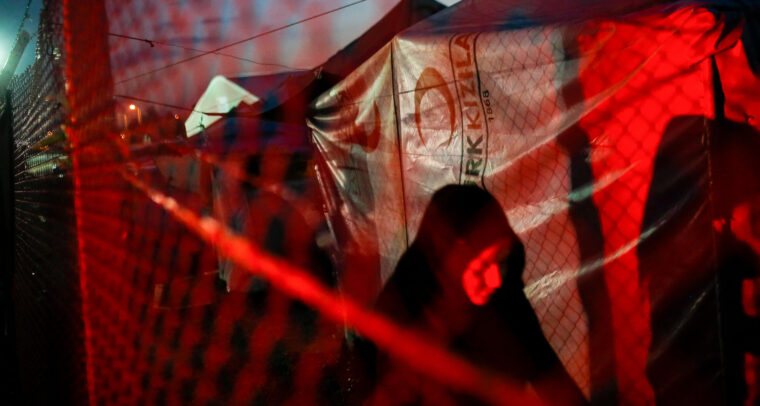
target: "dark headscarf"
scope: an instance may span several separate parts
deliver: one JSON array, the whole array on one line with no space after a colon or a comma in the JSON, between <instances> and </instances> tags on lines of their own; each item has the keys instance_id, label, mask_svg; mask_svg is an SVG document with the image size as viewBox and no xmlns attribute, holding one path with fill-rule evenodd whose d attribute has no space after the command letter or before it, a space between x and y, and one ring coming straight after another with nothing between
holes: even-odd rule
<instances>
[{"instance_id":1,"label":"dark headscarf","mask_svg":"<svg viewBox=\"0 0 760 406\"><path fill-rule=\"evenodd\" d=\"M397 265L395 272L386 284L376 304L377 309L395 321L414 329L419 329L477 365L520 381L532 383L539 395L551 404L585 404L586 400L566 371L543 334L538 320L523 291L522 273L525 263L525 252L521 242L510 226L503 209L494 197L478 187L466 185L451 185L438 190L433 196L424 214L416 237ZM511 248L499 265L501 272L501 285L493 293L485 305L477 306L469 300L462 285L462 275L470 261L495 242L511 240Z\"/></svg>"},{"instance_id":2,"label":"dark headscarf","mask_svg":"<svg viewBox=\"0 0 760 406\"><path fill-rule=\"evenodd\" d=\"M523 284L521 278L524 265L524 247L510 226L502 208L496 199L486 191L471 185L450 185L442 188L433 195L421 221L420 226L413 242L399 261L395 270L378 302L379 307L391 306L395 315L416 319L424 308L430 306L435 297L443 293L441 283L445 281L459 283L465 265L487 247L500 239L507 238L513 241L512 249L502 266L502 287L522 293ZM455 262L461 266L454 269L444 261L456 255ZM388 303L389 297L397 295L402 303ZM443 275L452 271L455 275ZM456 296L459 301L464 296Z\"/></svg>"}]
</instances>

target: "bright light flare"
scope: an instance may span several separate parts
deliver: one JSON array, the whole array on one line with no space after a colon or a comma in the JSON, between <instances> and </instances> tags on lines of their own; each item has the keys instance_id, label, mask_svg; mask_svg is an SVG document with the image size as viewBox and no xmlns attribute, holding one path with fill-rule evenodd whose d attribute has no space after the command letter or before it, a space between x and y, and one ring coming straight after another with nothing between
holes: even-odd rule
<instances>
[{"instance_id":1,"label":"bright light flare","mask_svg":"<svg viewBox=\"0 0 760 406\"><path fill-rule=\"evenodd\" d=\"M135 110L136 108L135 104L131 104L127 107L131 110Z\"/></svg>"}]
</instances>

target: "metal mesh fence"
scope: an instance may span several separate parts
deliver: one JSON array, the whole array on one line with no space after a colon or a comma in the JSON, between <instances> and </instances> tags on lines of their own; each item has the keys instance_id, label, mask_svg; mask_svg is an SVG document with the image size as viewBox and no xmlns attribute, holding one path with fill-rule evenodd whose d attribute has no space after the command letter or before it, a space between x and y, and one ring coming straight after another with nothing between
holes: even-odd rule
<instances>
[{"instance_id":1,"label":"metal mesh fence","mask_svg":"<svg viewBox=\"0 0 760 406\"><path fill-rule=\"evenodd\" d=\"M268 280L251 276L251 265L243 270L222 255L230 231L245 237L245 243L262 248L270 256L286 259L319 286L334 290L337 277L328 251L330 238L326 233L305 126L288 125L287 118L252 117L244 111L226 115L225 122L189 140L176 113L187 114L186 110L135 101L136 106L113 101L105 11L99 2L68 3L70 20L66 20L68 98L71 102L74 211L77 215L76 231L83 302L84 337L88 395L92 404L344 404L354 383L346 379L344 353L346 330L335 309L329 319ZM221 236L209 235L204 225L226 227ZM336 307L340 300L329 298Z\"/></svg>"},{"instance_id":2,"label":"metal mesh fence","mask_svg":"<svg viewBox=\"0 0 760 406\"><path fill-rule=\"evenodd\" d=\"M474 181L462 175L483 176L477 182L499 199L526 248L525 291L542 324L543 331L571 375L596 404L675 404L691 399L695 403L736 402L744 366L723 359L725 353L754 351L725 344L734 340L721 309L732 308L733 315L743 312L727 302L744 295L721 275L741 273L731 269L724 254L732 235L710 221L729 222L725 210L752 195L756 183L752 174L736 181L745 185L731 191L720 161L730 155L708 139L715 137L717 144L743 142L750 149L753 130L749 122L734 126L714 117L720 112L720 84L710 83L717 74L704 47L716 46L719 54L725 44L704 42L714 18L710 13L685 9L671 14L646 14L628 21L590 22L569 26L548 26L490 32L469 32L468 20L453 34L434 36L420 28L393 43L398 100L398 154L401 160L401 189L411 241L433 191L445 184ZM371 208L351 207L350 177L355 173L380 173L376 163L384 155L361 152L362 141L342 134L372 126L371 93L363 90L368 77L380 84L384 77L355 76L334 93L349 92L349 99L324 97L324 114L312 122L329 167L325 172L344 186L335 196L349 201L332 212L362 220L349 220L357 230L350 238L361 243L363 234L374 230L360 223L375 214ZM332 115L339 107L348 112L357 105L360 113ZM354 162L365 162L370 170L356 170ZM737 154L734 160L749 162Z\"/></svg>"},{"instance_id":3,"label":"metal mesh fence","mask_svg":"<svg viewBox=\"0 0 760 406\"><path fill-rule=\"evenodd\" d=\"M177 22L179 28L204 23L161 3L135 2L121 11L117 2L48 0L41 17L37 63L12 81L9 100L12 117L17 259L14 277L15 328L21 385L18 390L25 404L380 404L460 404L476 401L450 392L469 391L481 395L512 393L487 381L470 385L469 376L481 377L480 365L448 359L440 364L474 367L461 375L438 364L410 349L440 349L438 343L408 344L390 339L407 338L342 294L340 248L326 220L315 167L317 158L302 119L317 87L305 87L279 101L288 86L304 78L320 80L320 70L290 76L263 94L285 106L261 112L242 104L218 115L223 120L189 139L182 120L195 109L159 101L162 93L177 92L169 100L187 100L200 94L211 72L247 70L258 63L206 53L211 58L180 74L173 70L147 75L150 79L124 84L125 77L162 68L164 59L199 56L203 51L182 46L162 48L160 57L146 54L162 39L113 36L108 23L123 29L135 23L139 32L161 31L151 26ZM688 59L701 33L649 25L601 23L577 36L574 29L542 28L476 35L473 54L489 56L478 65L480 91L501 88L510 97L489 100L493 113L503 118L487 130L494 136L514 136L509 165L485 164L482 185L500 200L526 248L525 290L545 335L571 377L593 404L667 404L670 391L653 354L670 351L703 328L718 332L714 266L717 261L713 204L707 195L708 147L704 142L712 99L709 61ZM688 178L676 221L659 211L671 197L656 180L664 174L676 178L690 171L662 161L675 142L698 156L696 180ZM380 351L399 346L403 359L431 365L430 369L393 366L379 379L361 363L365 344L351 328L379 336ZM706 304L687 317L702 320L682 332L667 312L687 312L693 295L704 295ZM746 354L747 403L757 400L758 360ZM709 351L682 357L720 357L713 334L695 348ZM757 305L757 282L744 282L745 308ZM701 254L686 265L667 261L668 252L680 255L692 250ZM679 373L693 364L679 357L664 360ZM675 241L663 250L646 245L649 236ZM697 243L680 241L671 230L698 234ZM327 23L320 22L301 33L316 36ZM583 52L605 54L578 62L576 55ZM463 377L463 385L452 391L450 377ZM232 2L226 2L226 14L235 13ZM276 40L263 48L279 50Z\"/></svg>"},{"instance_id":4,"label":"metal mesh fence","mask_svg":"<svg viewBox=\"0 0 760 406\"><path fill-rule=\"evenodd\" d=\"M493 134L515 135L509 154L520 158L492 171L506 174L485 179L484 186L498 196L507 196L504 208L516 207L513 217L518 225L525 219L546 218L543 222L527 224L523 238L528 250L525 277L528 293L546 335L579 385L598 403L668 404L678 392L682 402L689 389L678 385L676 375L685 374L691 382L710 382L709 372L684 373L679 367L700 369L697 363L672 354L700 347L706 364L717 365L721 348L716 334L698 344L684 335L696 334L694 324L713 332L719 330L717 307L724 306L715 299L715 267L721 271L710 245L715 237L710 227L711 203L707 201L708 154L721 154L703 142L707 129L699 123L710 115L711 87L702 79L709 62L703 60L701 70L690 65L688 50L698 50L698 23L676 14L668 18L674 29L658 23L600 25L574 30L532 29L509 35L479 35L476 39L484 59L478 63L480 89L508 88L509 98L488 100L498 118L488 130ZM650 240L669 248L674 256L686 249L670 227L682 227L681 232L702 236L688 248L693 256L702 251L702 264L692 259L666 260ZM588 62L577 58L591 46L603 56ZM680 208L665 214L661 206L677 201ZM711 135L731 139L730 130L719 130ZM553 143L544 142L558 126L561 130ZM732 197L720 193L717 205L728 204ZM546 89L550 82L559 89L556 95ZM689 150L699 157L687 164ZM608 98L602 92L620 85ZM632 77L621 76L639 66ZM725 295L742 296L737 289ZM737 378L725 371L728 381ZM562 109L562 121L554 121ZM754 180L746 179L750 191Z\"/></svg>"},{"instance_id":5,"label":"metal mesh fence","mask_svg":"<svg viewBox=\"0 0 760 406\"><path fill-rule=\"evenodd\" d=\"M60 2L50 1L44 4L37 33L37 49L26 52L37 52L34 64L11 81L5 111L12 117L11 134L3 134L13 138L12 172L15 225L15 271L12 276L13 307L15 323L10 325L17 352L16 357L19 386L13 388L14 395L7 401L29 404L78 404L86 402L83 331L76 248L75 218L73 204L70 149L65 138L68 110L64 86L63 68L65 56L62 31L62 10Z\"/></svg>"}]
</instances>

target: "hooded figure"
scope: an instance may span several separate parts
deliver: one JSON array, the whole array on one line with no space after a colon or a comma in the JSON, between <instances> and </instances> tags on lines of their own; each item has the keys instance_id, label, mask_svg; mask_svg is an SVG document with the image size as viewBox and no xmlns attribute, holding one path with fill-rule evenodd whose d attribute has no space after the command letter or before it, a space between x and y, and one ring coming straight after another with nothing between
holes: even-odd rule
<instances>
[{"instance_id":1,"label":"hooded figure","mask_svg":"<svg viewBox=\"0 0 760 406\"><path fill-rule=\"evenodd\" d=\"M376 303L377 310L404 326L418 331L478 366L526 384L531 384L542 400L551 405L570 405L587 404L586 399L566 371L543 334L536 316L523 291L522 273L525 265L525 252L522 244L510 226L501 206L488 192L474 186L464 185L451 185L438 190L433 196L425 212L415 240L401 258L394 273L385 286ZM387 360L379 358L376 379L383 380L383 375L394 372ZM476 400L457 396L457 402L471 404Z\"/></svg>"}]
</instances>

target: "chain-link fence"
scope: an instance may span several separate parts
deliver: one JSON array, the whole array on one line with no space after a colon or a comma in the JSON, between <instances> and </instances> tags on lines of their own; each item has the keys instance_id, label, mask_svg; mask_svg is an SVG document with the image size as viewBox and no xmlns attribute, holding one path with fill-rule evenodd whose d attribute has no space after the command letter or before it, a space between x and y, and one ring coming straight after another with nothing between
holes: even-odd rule
<instances>
[{"instance_id":1,"label":"chain-link fence","mask_svg":"<svg viewBox=\"0 0 760 406\"><path fill-rule=\"evenodd\" d=\"M15 77L10 83L3 111L10 120L9 132L2 135L12 139L12 178L15 231L15 268L4 270L11 274L13 319L5 326L5 334L10 336L16 351L14 362L6 366L12 371L8 376L9 382L16 382L10 391L8 402L18 404L80 404L87 401L84 361L84 333L81 309L72 182L70 148L66 140L66 128L68 124L68 105L64 87L64 70L65 56L62 28L63 15L60 2L50 1L43 6L37 31L37 49L26 50L37 54L34 64Z\"/></svg>"},{"instance_id":2,"label":"chain-link fence","mask_svg":"<svg viewBox=\"0 0 760 406\"><path fill-rule=\"evenodd\" d=\"M311 37L295 52L273 39L255 47L225 35L244 26L234 15L252 16L259 33L276 32L250 3L191 7L191 2L48 1L39 20L37 63L13 80L3 112L12 139L16 261L13 276L14 333L19 384L12 395L23 404L431 404L476 403L475 395L495 404L533 398L492 369L487 359L462 355L463 339L423 339L369 309L402 252L389 260L380 253L398 237L404 250L412 243L431 194L447 183L476 183L496 197L525 247L524 293L560 366L592 404L676 404L684 399L722 403L727 392L747 390L747 402L757 401L758 358L722 351L737 339L733 304L717 306L722 297L741 297L749 315L757 308L757 282L722 279L721 265L737 245L727 230L734 205L714 193L725 183L720 168L729 168L722 143L710 144L722 133L751 134L753 129L721 123L712 53L726 50L712 14L702 11L660 12L629 19L544 26L509 14L510 24L490 25L474 32L467 21L494 16L444 16L384 48L345 83L322 97L338 101L327 110L310 103L341 78L321 69L303 69L296 55L275 67L265 56L306 51L331 23L320 19L347 7L282 6L305 17L291 19L301 35ZM256 103L221 97L214 102L225 111L198 111L193 105L215 74L231 72L227 84ZM385 240L355 245L371 252L359 259L346 258L351 222L385 227L403 221ZM341 136L315 146L305 122L316 114L340 118ZM189 136L183 120L193 112L220 119ZM439 10L422 1L404 1L397 12L417 16ZM263 64L286 73L236 76ZM163 39L165 25L196 37ZM357 297L348 280L364 287L367 297ZM200 49L198 38L208 38L218 49ZM348 51L335 60L359 66ZM398 205L382 193L401 189ZM394 166L385 172L375 168L391 158ZM398 364L382 362L386 352L401 360ZM437 138L445 151L430 153ZM327 220L346 221L345 230Z\"/></svg>"},{"instance_id":3,"label":"chain-link fence","mask_svg":"<svg viewBox=\"0 0 760 406\"><path fill-rule=\"evenodd\" d=\"M463 14L431 21L434 28L420 27L402 35L391 45L390 56L380 54L336 90L320 99L318 117L312 121L319 150L327 162L324 172L339 186L327 192L337 201L331 213L350 224L341 227L347 241L368 248L367 235L396 240L406 249L413 238L436 189L448 184L476 183L497 197L526 248L525 289L546 336L568 372L594 403L659 404L736 402L744 396L745 364L738 359L755 350L737 341L737 316L749 311L731 302L752 296L739 290L730 278L749 274L751 259L734 257L731 232L720 224L741 223L729 214L755 193L755 176L731 177L728 173L756 173L750 159L727 145L756 148L756 131L745 117L740 124L724 121L720 78L711 58L739 48L736 28L705 9L687 8L679 10L656 10L626 19L544 26L515 18L515 25L498 25L498 17ZM394 219L382 210L397 198L405 216L396 228L408 228L409 242L385 232L383 226ZM367 149L367 133L380 121L382 139ZM381 258L399 258L388 246L377 249ZM757 80L749 70L722 74L744 76L748 82ZM393 91L394 106L385 106L384 92ZM472 8L501 7L495 3L472 2ZM384 65L394 72L392 78L384 77ZM729 171L726 160L742 162ZM389 115L397 119L390 126L382 120ZM356 194L357 182L370 192ZM748 376L746 384L753 388L755 378ZM750 327L757 322L741 319Z\"/></svg>"}]
</instances>

